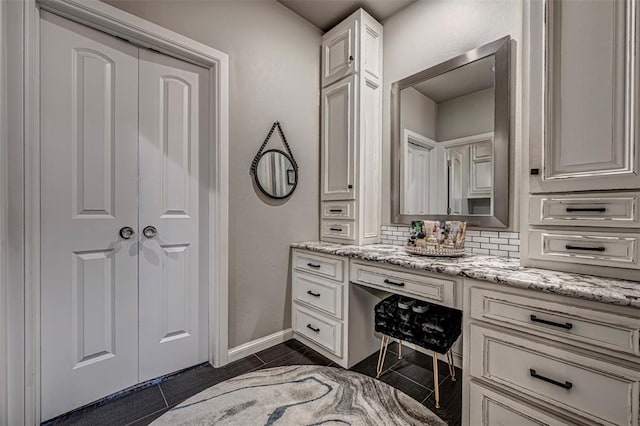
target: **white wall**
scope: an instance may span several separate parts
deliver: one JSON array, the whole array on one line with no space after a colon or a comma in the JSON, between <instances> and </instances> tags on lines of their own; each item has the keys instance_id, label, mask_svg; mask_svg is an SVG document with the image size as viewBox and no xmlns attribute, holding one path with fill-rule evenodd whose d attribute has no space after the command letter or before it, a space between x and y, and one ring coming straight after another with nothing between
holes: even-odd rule
<instances>
[{"instance_id":1,"label":"white wall","mask_svg":"<svg viewBox=\"0 0 640 426\"><path fill-rule=\"evenodd\" d=\"M320 30L273 0L239 1L126 1L108 0L110 4L227 53L230 58L230 162L229 237L230 241L229 280L229 346L233 347L290 327L289 244L293 241L318 239L319 157L319 76ZM298 187L291 198L282 203L274 203L262 198L254 187L249 174L251 162L274 120L280 121L300 168ZM278 136L274 135L269 146L281 148Z\"/></svg>"},{"instance_id":2,"label":"white wall","mask_svg":"<svg viewBox=\"0 0 640 426\"><path fill-rule=\"evenodd\" d=\"M430 99L411 86L402 90L400 95L401 103L401 129L408 129L421 135L436 141L438 113L438 105Z\"/></svg>"},{"instance_id":3,"label":"white wall","mask_svg":"<svg viewBox=\"0 0 640 426\"><path fill-rule=\"evenodd\" d=\"M452 99L438 104L437 127L437 141L443 141L465 137L494 131L494 89L490 88Z\"/></svg>"},{"instance_id":4,"label":"white wall","mask_svg":"<svg viewBox=\"0 0 640 426\"><path fill-rule=\"evenodd\" d=\"M519 187L520 156L522 139L521 124L522 114L521 107L522 85L521 48L523 19L522 14L523 2L514 0L420 0L401 11L384 22L384 71L383 102L383 208L382 224L390 224L390 92L391 84L396 81L504 36L509 35L518 42L516 48L516 58L514 62L516 83L512 127L515 151L514 160L515 168L512 172L511 200L518 200L514 189ZM512 203L510 229L517 229L519 209L517 203Z\"/></svg>"}]
</instances>

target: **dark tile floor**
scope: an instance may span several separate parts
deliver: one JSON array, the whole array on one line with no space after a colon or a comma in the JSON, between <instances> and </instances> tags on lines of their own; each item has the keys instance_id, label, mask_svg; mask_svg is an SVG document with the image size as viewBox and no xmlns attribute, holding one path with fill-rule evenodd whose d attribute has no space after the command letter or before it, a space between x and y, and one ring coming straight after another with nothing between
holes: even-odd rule
<instances>
[{"instance_id":1,"label":"dark tile floor","mask_svg":"<svg viewBox=\"0 0 640 426\"><path fill-rule=\"evenodd\" d=\"M161 381L124 394L98 406L88 407L48 423L58 425L147 425L177 404L205 389L223 381L248 372L260 369L280 366L305 364L337 366L330 360L295 340L291 340L217 369L206 364L192 368ZM440 362L439 369L441 409L435 408L431 357L406 348L403 349L403 357L400 361L397 356L397 344L390 344L385 363L385 370L379 379L400 390L423 404L452 426L461 425L461 403L462 397L461 370L456 369L457 381L452 382L446 363ZM377 352L352 368L353 371L375 377L378 354Z\"/></svg>"}]
</instances>

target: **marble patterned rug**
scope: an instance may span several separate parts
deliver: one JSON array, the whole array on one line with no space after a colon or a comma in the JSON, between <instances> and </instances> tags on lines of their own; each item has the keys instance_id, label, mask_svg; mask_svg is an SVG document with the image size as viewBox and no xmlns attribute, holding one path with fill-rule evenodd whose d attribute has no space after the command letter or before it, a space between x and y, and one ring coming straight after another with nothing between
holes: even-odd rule
<instances>
[{"instance_id":1,"label":"marble patterned rug","mask_svg":"<svg viewBox=\"0 0 640 426\"><path fill-rule=\"evenodd\" d=\"M207 389L178 405L151 424L156 426L167 425L325 425L422 425L447 426L444 422L428 409L405 394L382 382L361 374L337 368L316 366L287 366L256 371L226 381Z\"/></svg>"}]
</instances>

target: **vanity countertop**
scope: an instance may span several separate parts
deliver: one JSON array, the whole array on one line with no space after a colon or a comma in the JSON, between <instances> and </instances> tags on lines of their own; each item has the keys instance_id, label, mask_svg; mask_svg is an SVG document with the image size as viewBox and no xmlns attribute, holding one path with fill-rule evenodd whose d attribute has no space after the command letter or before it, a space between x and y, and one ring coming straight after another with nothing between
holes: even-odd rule
<instances>
[{"instance_id":1,"label":"vanity countertop","mask_svg":"<svg viewBox=\"0 0 640 426\"><path fill-rule=\"evenodd\" d=\"M400 246L376 244L363 246L338 244L316 241L292 243L291 247L325 254L343 256L366 261L384 263L414 269L463 277L492 282L502 285L530 289L572 297L625 306L640 308L640 282L631 281L580 274L525 267L520 266L519 259L484 255L468 255L458 258L434 258L418 256L409 254Z\"/></svg>"}]
</instances>

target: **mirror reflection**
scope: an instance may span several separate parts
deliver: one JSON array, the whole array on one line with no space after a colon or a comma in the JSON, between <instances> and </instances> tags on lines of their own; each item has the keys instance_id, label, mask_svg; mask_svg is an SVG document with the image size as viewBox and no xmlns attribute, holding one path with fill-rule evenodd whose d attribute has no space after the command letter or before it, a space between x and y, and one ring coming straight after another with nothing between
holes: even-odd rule
<instances>
[{"instance_id":1,"label":"mirror reflection","mask_svg":"<svg viewBox=\"0 0 640 426\"><path fill-rule=\"evenodd\" d=\"M404 88L400 92L400 136L401 140L400 163L401 170L400 194L401 214L412 215L493 215L493 174L495 90L495 57L492 55Z\"/></svg>"},{"instance_id":2,"label":"mirror reflection","mask_svg":"<svg viewBox=\"0 0 640 426\"><path fill-rule=\"evenodd\" d=\"M265 194L273 198L284 198L290 195L297 185L297 173L289 156L282 151L273 149L265 151L261 156L257 164L255 178L259 189Z\"/></svg>"}]
</instances>

